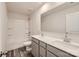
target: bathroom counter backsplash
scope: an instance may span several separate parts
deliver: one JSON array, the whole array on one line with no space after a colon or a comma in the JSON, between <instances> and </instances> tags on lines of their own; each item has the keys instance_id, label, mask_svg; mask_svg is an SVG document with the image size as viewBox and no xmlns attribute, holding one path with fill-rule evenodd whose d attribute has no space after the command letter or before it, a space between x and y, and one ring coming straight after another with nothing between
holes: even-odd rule
<instances>
[{"instance_id":1,"label":"bathroom counter backsplash","mask_svg":"<svg viewBox=\"0 0 79 59\"><path fill-rule=\"evenodd\" d=\"M43 32L45 31L41 32L46 36L50 37L54 37L62 39L65 37L65 33L61 33L53 32Z\"/></svg>"},{"instance_id":2,"label":"bathroom counter backsplash","mask_svg":"<svg viewBox=\"0 0 79 59\"><path fill-rule=\"evenodd\" d=\"M67 43L63 41L65 39L60 39L59 37L59 39L55 37L44 36L38 35L32 35L32 37L44 42L48 44L58 48L62 50L67 52L76 56L79 56L79 45L78 44L76 45L76 44L72 42L72 44L68 43ZM71 45L74 44L75 44L75 45Z\"/></svg>"}]
</instances>

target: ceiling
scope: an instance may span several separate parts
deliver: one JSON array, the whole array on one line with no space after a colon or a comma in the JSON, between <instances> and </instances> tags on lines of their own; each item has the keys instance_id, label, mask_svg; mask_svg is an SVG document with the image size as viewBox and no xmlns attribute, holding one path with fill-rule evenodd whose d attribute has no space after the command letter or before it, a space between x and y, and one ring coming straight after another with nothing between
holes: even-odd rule
<instances>
[{"instance_id":1,"label":"ceiling","mask_svg":"<svg viewBox=\"0 0 79 59\"><path fill-rule=\"evenodd\" d=\"M7 8L8 12L14 12L24 14L29 15L30 14L42 6L44 3L40 2L7 2L6 5L7 3Z\"/></svg>"}]
</instances>

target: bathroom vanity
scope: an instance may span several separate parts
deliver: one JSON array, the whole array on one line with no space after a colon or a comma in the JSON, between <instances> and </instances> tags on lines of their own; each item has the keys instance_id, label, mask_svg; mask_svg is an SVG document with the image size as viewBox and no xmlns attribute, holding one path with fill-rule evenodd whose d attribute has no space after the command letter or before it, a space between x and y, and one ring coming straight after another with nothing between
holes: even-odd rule
<instances>
[{"instance_id":1,"label":"bathroom vanity","mask_svg":"<svg viewBox=\"0 0 79 59\"><path fill-rule=\"evenodd\" d=\"M40 32L42 32L38 35L32 35L32 52L33 56L38 57L72 57L79 56L79 12L77 7L79 6L79 5L72 3L68 3L70 4L64 5L63 6L58 8L58 7L48 11L41 15L41 23ZM46 33L47 31L47 35ZM73 6L74 5L76 6Z\"/></svg>"},{"instance_id":2,"label":"bathroom vanity","mask_svg":"<svg viewBox=\"0 0 79 59\"><path fill-rule=\"evenodd\" d=\"M47 40L41 37L39 35L34 35L32 36L32 54L33 54L33 56L35 56L35 57L75 57L75 56L79 56L79 52L77 50L76 51L74 49L78 49L79 50L79 47L75 47L70 45L70 46L65 43L62 43L63 42L57 39L57 40L54 40L53 41L49 39L49 42L48 39ZM53 38L52 38L53 39ZM74 49L73 48L74 48Z\"/></svg>"}]
</instances>

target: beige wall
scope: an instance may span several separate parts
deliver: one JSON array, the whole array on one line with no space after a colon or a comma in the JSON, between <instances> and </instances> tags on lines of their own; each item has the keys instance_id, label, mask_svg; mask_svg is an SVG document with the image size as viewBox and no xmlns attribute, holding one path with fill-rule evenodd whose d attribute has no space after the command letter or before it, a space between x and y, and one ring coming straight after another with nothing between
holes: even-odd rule
<instances>
[{"instance_id":1,"label":"beige wall","mask_svg":"<svg viewBox=\"0 0 79 59\"><path fill-rule=\"evenodd\" d=\"M5 3L1 2L0 5L0 51L5 51L6 50L6 46L7 36L7 20L8 22L7 17L7 12L6 8Z\"/></svg>"}]
</instances>

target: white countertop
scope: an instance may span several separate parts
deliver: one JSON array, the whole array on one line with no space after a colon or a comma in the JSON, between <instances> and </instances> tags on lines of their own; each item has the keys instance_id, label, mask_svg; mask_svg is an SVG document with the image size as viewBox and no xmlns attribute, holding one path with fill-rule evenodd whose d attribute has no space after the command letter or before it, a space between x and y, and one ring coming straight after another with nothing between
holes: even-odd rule
<instances>
[{"instance_id":1,"label":"white countertop","mask_svg":"<svg viewBox=\"0 0 79 59\"><path fill-rule=\"evenodd\" d=\"M58 48L71 54L77 56L79 56L79 45L73 42L69 43L63 41L63 39L60 39L51 37L38 35L32 35L32 37L33 37L48 44L54 46Z\"/></svg>"}]
</instances>

